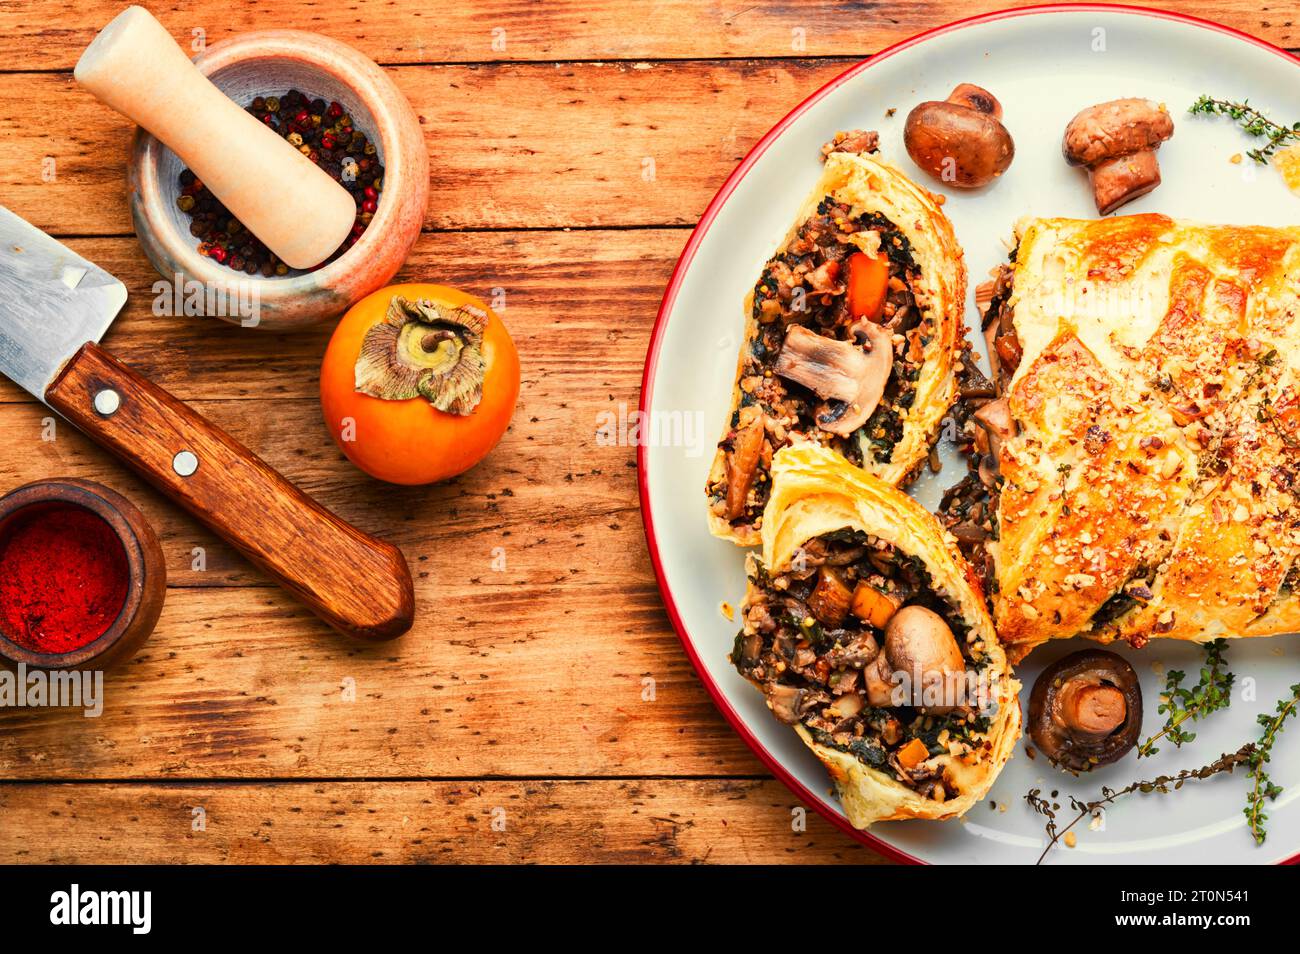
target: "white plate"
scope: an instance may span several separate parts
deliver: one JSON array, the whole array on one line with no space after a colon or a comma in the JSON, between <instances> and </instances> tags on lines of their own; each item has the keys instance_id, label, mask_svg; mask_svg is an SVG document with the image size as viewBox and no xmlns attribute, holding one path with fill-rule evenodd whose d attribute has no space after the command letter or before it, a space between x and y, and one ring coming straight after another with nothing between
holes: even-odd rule
<instances>
[{"instance_id":1,"label":"white plate","mask_svg":"<svg viewBox=\"0 0 1300 954\"><path fill-rule=\"evenodd\" d=\"M911 40L851 69L799 106L758 144L718 193L693 235L666 292L648 355L642 400L641 492L648 540L666 605L685 647L722 712L766 764L802 798L850 832L823 768L787 728L773 720L757 693L727 662L736 626L721 615L720 601L738 604L744 587L743 551L708 535L702 487L728 408L743 317L742 301L819 173L818 147L839 129L874 128L881 132L881 152L922 183L934 186L910 161L901 143L904 117L921 100L943 99L959 81L977 82L999 96L1018 151L1012 168L996 185L974 193L948 192L947 211L964 246L973 286L1005 258L1013 222L1022 215L1095 216L1085 175L1062 162L1059 143L1065 124L1084 105L1137 94L1166 103L1176 119L1176 136L1159 152L1164 185L1121 211L1155 211L1210 222L1282 225L1300 221L1300 199L1287 191L1275 169L1228 161L1252 145L1229 121L1184 115L1199 94L1250 101L1289 123L1300 118L1296 59L1264 43L1215 25L1154 11L1077 7L1006 12L955 24ZM1137 779L1202 765L1258 736L1256 719L1300 679L1300 641L1288 636L1230 643L1229 661L1239 680L1230 709L1193 726L1196 742L1138 762L1132 755L1079 781L1018 750L986 800L958 822L888 822L856 835L892 857L931 862L1033 862L1045 843L1042 821L1022 799L1033 786L1092 799L1103 785L1119 788ZM1256 848L1244 825L1245 781L1240 774L1191 783L1172 795L1131 795L1109 811L1104 832L1080 824L1077 848L1056 847L1049 863L1278 862L1300 852L1300 725L1297 721L1275 746L1270 774L1287 791L1268 807L1268 841ZM1202 650L1157 640L1141 651L1121 650L1141 675L1146 706L1144 737L1164 723L1156 711L1165 668L1182 668L1196 684ZM948 449L943 473L923 478L912 492L929 507L965 470ZM1018 670L1026 693L1043 666L1084 644L1070 641L1041 648ZM967 323L979 327L972 299Z\"/></svg>"}]
</instances>

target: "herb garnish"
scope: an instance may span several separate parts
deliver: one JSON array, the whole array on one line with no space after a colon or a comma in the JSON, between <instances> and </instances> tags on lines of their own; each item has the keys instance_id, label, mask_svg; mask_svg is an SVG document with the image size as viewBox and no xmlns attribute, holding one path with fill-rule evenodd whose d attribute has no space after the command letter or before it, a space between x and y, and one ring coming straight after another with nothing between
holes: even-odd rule
<instances>
[{"instance_id":1,"label":"herb garnish","mask_svg":"<svg viewBox=\"0 0 1300 954\"><path fill-rule=\"evenodd\" d=\"M1289 127L1271 120L1247 102L1237 103L1203 95L1188 109L1191 114L1225 116L1235 120L1250 136L1267 138L1267 144L1260 148L1248 151L1247 155L1258 164L1267 164L1272 156L1282 147L1291 142L1300 142L1300 121Z\"/></svg>"},{"instance_id":2,"label":"herb garnish","mask_svg":"<svg viewBox=\"0 0 1300 954\"><path fill-rule=\"evenodd\" d=\"M1278 702L1273 715L1265 713L1258 716L1258 722L1265 729L1257 745L1250 746L1253 750L1249 760L1250 775L1252 786L1244 813L1247 818L1250 831L1257 845L1262 844L1266 838L1265 823L1268 817L1264 811L1265 799L1273 801L1284 789L1272 782L1265 768L1270 759L1271 748L1287 719L1295 713L1300 700L1300 683L1290 687L1291 696Z\"/></svg>"},{"instance_id":3,"label":"herb garnish","mask_svg":"<svg viewBox=\"0 0 1300 954\"><path fill-rule=\"evenodd\" d=\"M1070 807L1078 813L1064 828L1058 828L1056 813L1060 806L1041 796L1041 789L1033 789L1023 797L1034 810L1047 819L1045 828L1049 841L1035 864L1041 864L1054 845L1084 818L1092 815L1106 805L1136 791L1148 794L1155 792L1163 794L1179 790L1187 780L1202 780L1223 772L1230 772L1238 765L1252 762L1257 748L1254 743L1249 743L1234 753L1222 755L1219 759L1198 769L1181 771L1171 776L1163 775L1149 781L1138 781L1118 790L1102 786L1100 798L1088 803L1070 795ZM1296 686L1297 700L1300 700L1300 686Z\"/></svg>"},{"instance_id":4,"label":"herb garnish","mask_svg":"<svg viewBox=\"0 0 1300 954\"><path fill-rule=\"evenodd\" d=\"M1182 671L1172 670L1167 673L1165 694L1157 712L1167 715L1164 728L1137 747L1138 758L1156 755L1161 750L1154 744L1165 736L1178 748L1196 738L1196 734L1181 727L1188 720L1197 721L1216 711L1230 707L1231 691L1235 678L1234 674L1227 671L1224 655L1228 642L1221 638L1205 644L1206 661L1200 672L1200 682L1190 690L1181 686L1186 674Z\"/></svg>"}]
</instances>

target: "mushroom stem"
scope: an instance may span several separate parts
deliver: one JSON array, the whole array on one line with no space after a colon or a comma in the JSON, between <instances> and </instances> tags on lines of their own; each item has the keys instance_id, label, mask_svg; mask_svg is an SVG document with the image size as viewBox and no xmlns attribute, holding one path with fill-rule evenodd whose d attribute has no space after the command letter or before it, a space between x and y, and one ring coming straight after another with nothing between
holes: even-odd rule
<instances>
[{"instance_id":1,"label":"mushroom stem","mask_svg":"<svg viewBox=\"0 0 1300 954\"><path fill-rule=\"evenodd\" d=\"M953 89L946 101L953 104L963 106L992 116L998 120L1002 120L1003 112L1001 104L994 95L984 88L968 83L962 83Z\"/></svg>"},{"instance_id":2,"label":"mushroom stem","mask_svg":"<svg viewBox=\"0 0 1300 954\"><path fill-rule=\"evenodd\" d=\"M1058 702L1063 720L1075 733L1099 738L1108 735L1123 725L1127 715L1127 708L1123 693L1115 686L1105 683L1097 683L1082 679L1075 679L1063 686L1058 694Z\"/></svg>"},{"instance_id":3,"label":"mushroom stem","mask_svg":"<svg viewBox=\"0 0 1300 954\"><path fill-rule=\"evenodd\" d=\"M1133 154L1102 161L1089 168L1096 204L1100 214L1105 215L1122 205L1152 191L1160 185L1161 179L1157 157L1154 150L1144 150Z\"/></svg>"},{"instance_id":4,"label":"mushroom stem","mask_svg":"<svg viewBox=\"0 0 1300 954\"><path fill-rule=\"evenodd\" d=\"M1167 110L1150 101L1139 98L1124 98L1096 105L1080 111L1067 126L1062 143L1062 152L1068 164L1088 167L1096 205L1100 214L1108 214L1124 204L1150 192L1161 183L1156 150L1174 134L1174 123Z\"/></svg>"}]
</instances>

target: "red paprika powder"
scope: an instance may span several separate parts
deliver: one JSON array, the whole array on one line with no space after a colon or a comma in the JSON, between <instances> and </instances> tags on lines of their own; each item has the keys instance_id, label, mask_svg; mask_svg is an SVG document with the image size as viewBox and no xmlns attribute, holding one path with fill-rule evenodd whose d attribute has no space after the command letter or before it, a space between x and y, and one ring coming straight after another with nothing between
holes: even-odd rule
<instances>
[{"instance_id":1,"label":"red paprika powder","mask_svg":"<svg viewBox=\"0 0 1300 954\"><path fill-rule=\"evenodd\" d=\"M75 504L35 504L16 513L0 530L0 631L15 643L37 653L58 654L78 649L98 639L113 625L125 604L130 573L125 549L112 527L99 516Z\"/></svg>"}]
</instances>

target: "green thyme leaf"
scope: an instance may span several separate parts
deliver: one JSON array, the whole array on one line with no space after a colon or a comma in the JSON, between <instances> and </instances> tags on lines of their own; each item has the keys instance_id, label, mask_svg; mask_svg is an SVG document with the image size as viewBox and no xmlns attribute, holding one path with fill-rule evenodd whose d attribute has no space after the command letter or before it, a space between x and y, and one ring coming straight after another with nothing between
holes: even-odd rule
<instances>
[{"instance_id":1,"label":"green thyme leaf","mask_svg":"<svg viewBox=\"0 0 1300 954\"><path fill-rule=\"evenodd\" d=\"M1073 796L1069 798L1071 808L1077 813L1073 820L1063 828L1059 827L1056 812L1059 806L1042 797L1041 789L1032 789L1024 798L1034 810L1047 819L1045 827L1048 842L1036 863L1040 864L1055 845L1084 818L1093 815L1106 805L1134 792L1167 794L1180 790L1186 781L1206 779L1223 772L1231 773L1237 765L1250 764L1256 755L1257 747L1254 743L1248 743L1232 754L1224 754L1218 759L1198 769L1183 770L1173 775L1162 775L1152 780L1134 782L1118 791L1102 786L1100 798L1085 802ZM1300 684L1294 688L1300 699Z\"/></svg>"},{"instance_id":2,"label":"green thyme leaf","mask_svg":"<svg viewBox=\"0 0 1300 954\"><path fill-rule=\"evenodd\" d=\"M1189 108L1189 113L1197 115L1218 115L1232 119L1249 135L1267 140L1263 146L1246 153L1257 164L1266 164L1279 149L1291 142L1300 142L1300 122L1290 127L1271 120L1247 101L1238 103L1203 95Z\"/></svg>"},{"instance_id":3,"label":"green thyme leaf","mask_svg":"<svg viewBox=\"0 0 1300 954\"><path fill-rule=\"evenodd\" d=\"M1271 750L1286 721L1295 713L1300 702L1300 682L1290 687L1291 696L1278 702L1273 714L1259 714L1257 721L1264 730L1258 743L1254 745L1248 764L1252 785L1244 812L1252 835L1257 845L1262 844L1266 838L1266 822L1268 817L1264 810L1265 801L1274 801L1284 788L1273 783L1265 769L1270 760Z\"/></svg>"},{"instance_id":4,"label":"green thyme leaf","mask_svg":"<svg viewBox=\"0 0 1300 954\"><path fill-rule=\"evenodd\" d=\"M1199 720L1217 711L1228 708L1231 703L1231 690L1236 677L1227 668L1224 654L1228 645L1225 639L1217 639L1205 644L1206 660L1201 670L1198 685L1189 689L1182 686L1186 673L1173 669L1166 674L1166 687L1157 713L1167 716L1164 727L1137 748L1138 758L1153 756L1161 750L1154 744L1165 737L1177 748L1196 739L1196 734L1183 727L1185 722Z\"/></svg>"}]
</instances>

